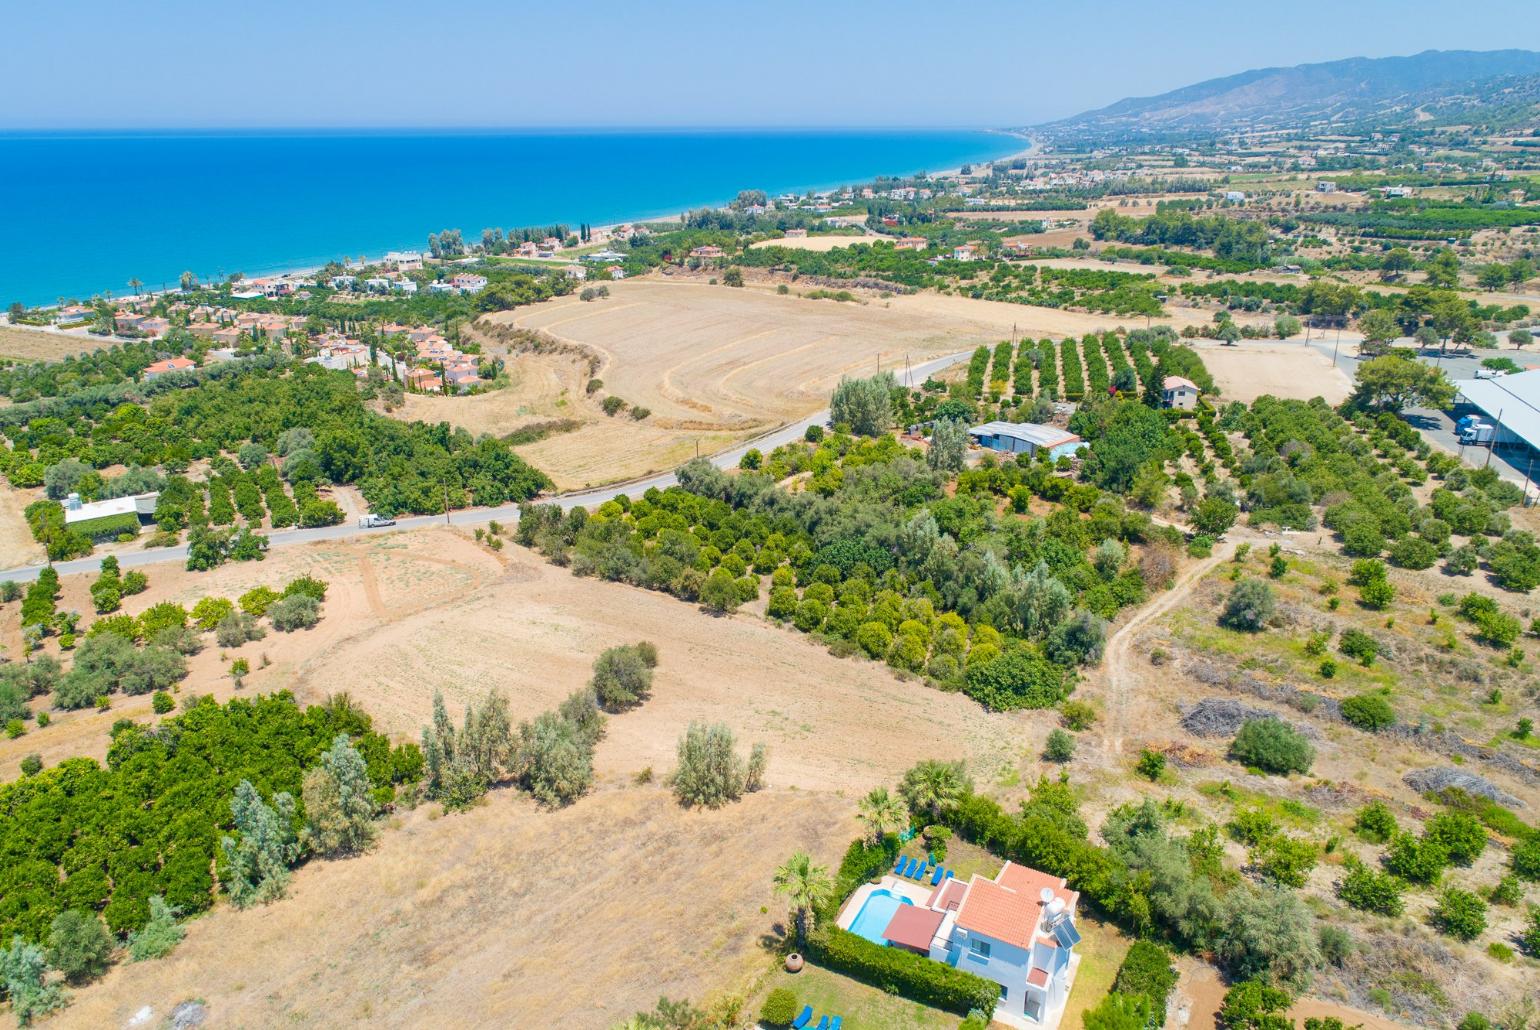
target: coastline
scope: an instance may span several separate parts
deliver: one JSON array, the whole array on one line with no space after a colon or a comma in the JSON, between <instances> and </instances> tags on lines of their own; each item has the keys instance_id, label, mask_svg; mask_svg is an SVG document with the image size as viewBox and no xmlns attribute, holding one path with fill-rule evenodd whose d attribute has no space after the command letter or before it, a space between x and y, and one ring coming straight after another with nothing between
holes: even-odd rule
<instances>
[{"instance_id":1,"label":"coastline","mask_svg":"<svg viewBox=\"0 0 1540 1030\"><path fill-rule=\"evenodd\" d=\"M958 175L962 166L955 165L941 169L915 168L897 172L879 170L853 179L849 177L806 185L779 187L766 192L800 192L834 190L882 176L900 177L925 172L931 175ZM717 208L727 206L729 199L705 200L679 205L675 209L627 216L595 224L593 228L607 233L622 224L658 223L679 220L685 211L706 207ZM269 264L259 264L240 270L245 278L303 278L320 270L327 263L280 261ZM1038 150L1037 142L1029 135L1019 130L988 129L971 131L1021 142L1026 146L986 159L991 162L1007 161L1030 156ZM160 290L146 289L136 294L112 289L70 295L84 300L98 295L110 299L134 296L155 296L178 293L177 287L166 287ZM398 242L377 247L381 254L391 250L422 250L420 240L416 243ZM28 305L37 310L50 310L60 305L55 303ZM222 277L199 275L201 281L216 281ZM527 225L542 225L542 220L538 218L523 223ZM367 256L367 251L360 250L360 256ZM754 188L749 185L734 188ZM348 252L343 250L344 260Z\"/></svg>"}]
</instances>

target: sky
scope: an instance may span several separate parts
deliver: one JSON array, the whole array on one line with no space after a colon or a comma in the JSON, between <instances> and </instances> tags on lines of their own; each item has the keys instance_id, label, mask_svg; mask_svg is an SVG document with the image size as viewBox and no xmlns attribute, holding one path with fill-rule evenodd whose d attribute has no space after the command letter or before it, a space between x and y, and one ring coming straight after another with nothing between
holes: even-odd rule
<instances>
[{"instance_id":1,"label":"sky","mask_svg":"<svg viewBox=\"0 0 1540 1030\"><path fill-rule=\"evenodd\" d=\"M12 5L6 20L7 45L0 66L0 129L188 127L708 127L783 126L1017 127L1255 67L1414 53L1426 49L1540 48L1540 23L1531 0L1483 0L1453 7L1444 0L1292 0L1288 5L1198 1L973 0L955 4L901 0L716 0L592 0L572 5L540 0L370 0L366 3L272 0L259 4L180 0L54 0Z\"/></svg>"}]
</instances>

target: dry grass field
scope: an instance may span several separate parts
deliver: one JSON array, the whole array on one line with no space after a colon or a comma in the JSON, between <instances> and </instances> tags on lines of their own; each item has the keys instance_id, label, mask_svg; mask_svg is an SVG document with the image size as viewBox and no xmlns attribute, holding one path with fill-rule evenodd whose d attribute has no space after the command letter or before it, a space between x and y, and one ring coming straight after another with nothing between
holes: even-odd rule
<instances>
[{"instance_id":1,"label":"dry grass field","mask_svg":"<svg viewBox=\"0 0 1540 1030\"><path fill-rule=\"evenodd\" d=\"M753 247L782 247L788 249L822 253L856 243L871 243L880 238L860 235L837 235L823 234L797 238L777 238L754 243Z\"/></svg>"},{"instance_id":2,"label":"dry grass field","mask_svg":"<svg viewBox=\"0 0 1540 1030\"><path fill-rule=\"evenodd\" d=\"M1117 325L1116 318L926 294L864 299L860 302L816 301L763 288L738 289L653 278L612 284L610 298L585 303L570 297L492 317L492 321L538 331L597 357L604 391L591 397L586 393L587 365L576 355L518 354L509 358L510 389L472 398L411 397L399 413L407 418L447 419L476 431L503 434L531 423L560 419L578 420L582 426L519 449L565 489L631 478L672 467L697 451L709 453L819 410L841 375L894 367L996 341L1015 331L1038 335L1088 332ZM605 416L596 402L608 393L652 411L645 421ZM1200 313L1178 313L1178 325L1201 321Z\"/></svg>"},{"instance_id":3,"label":"dry grass field","mask_svg":"<svg viewBox=\"0 0 1540 1030\"><path fill-rule=\"evenodd\" d=\"M0 358L25 362L58 360L71 355L87 352L103 346L106 341L83 333L75 334L56 333L30 328L6 325L0 325Z\"/></svg>"},{"instance_id":4,"label":"dry grass field","mask_svg":"<svg viewBox=\"0 0 1540 1030\"><path fill-rule=\"evenodd\" d=\"M1140 324L1141 320L925 293L836 302L775 293L767 280L741 290L709 285L701 275L683 281L649 278L610 284L611 297L585 303L573 296L488 317L492 323L537 331L572 348L572 353L508 354L509 388L469 398L410 396L396 414L403 418L450 421L473 431L503 435L534 423L573 420L579 427L518 448L522 455L545 471L563 491L625 480L672 468L696 453L711 453L820 410L839 378L967 350L1017 334L1054 337ZM652 412L644 421L603 415L598 402L610 394ZM1177 307L1162 321L1178 327L1210 324L1205 311ZM603 390L588 395L589 366L581 355L593 355ZM505 352L504 346L485 336L481 342L493 353Z\"/></svg>"},{"instance_id":5,"label":"dry grass field","mask_svg":"<svg viewBox=\"0 0 1540 1030\"><path fill-rule=\"evenodd\" d=\"M612 644L651 639L660 651L655 693L641 709L611 719L597 753L597 791L564 812L542 812L513 790L499 791L471 814L436 818L436 805L398 816L376 852L352 862L314 864L298 873L291 897L269 908L240 914L224 906L191 924L188 940L168 961L119 967L99 985L81 989L57 1025L119 1025L146 1004L160 1016L185 997L204 998L222 1025L377 1023L392 1026L444 1025L446 1012L465 1024L604 1026L665 994L695 998L742 987L763 962L758 942L785 912L769 891L771 870L793 849L806 848L833 863L853 834L854 798L923 757L967 758L984 782L1019 778L1030 760L1023 741L1041 715L988 715L967 699L896 679L880 664L836 659L801 636L747 614L717 620L667 596L572 576L513 546L497 554L456 531L435 529L277 551L264 562L227 566L212 576L156 566L148 590L125 605L131 614L168 598L188 605L211 591L228 596L308 572L330 583L323 620L308 633L274 634L229 653L212 646L194 658L183 691L235 693L226 671L234 656L249 658L248 694L290 688L306 703L345 690L396 737L415 738L438 688L456 715L467 698L493 686L509 694L515 718L531 717L585 682L597 651ZM765 741L770 753L767 790L721 812L682 812L656 783L671 769L676 740L694 718L728 722L744 741ZM116 697L109 712L58 713L52 725L0 743L0 776L13 778L22 755L38 752L49 766L72 754L103 755L113 720L152 718L148 697ZM87 577L64 577L62 608L87 609ZM17 605L0 611L7 640L16 633ZM637 774L650 767L655 785L637 785Z\"/></svg>"}]
</instances>

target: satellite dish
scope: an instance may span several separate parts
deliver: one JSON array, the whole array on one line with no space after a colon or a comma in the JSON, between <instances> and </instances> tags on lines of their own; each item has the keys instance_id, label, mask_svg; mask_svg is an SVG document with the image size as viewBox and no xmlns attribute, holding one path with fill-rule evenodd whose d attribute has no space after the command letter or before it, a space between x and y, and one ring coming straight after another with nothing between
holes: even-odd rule
<instances>
[{"instance_id":1,"label":"satellite dish","mask_svg":"<svg viewBox=\"0 0 1540 1030\"><path fill-rule=\"evenodd\" d=\"M1043 887L1040 891L1040 900L1045 905L1049 904L1054 899L1054 893L1051 887Z\"/></svg>"}]
</instances>

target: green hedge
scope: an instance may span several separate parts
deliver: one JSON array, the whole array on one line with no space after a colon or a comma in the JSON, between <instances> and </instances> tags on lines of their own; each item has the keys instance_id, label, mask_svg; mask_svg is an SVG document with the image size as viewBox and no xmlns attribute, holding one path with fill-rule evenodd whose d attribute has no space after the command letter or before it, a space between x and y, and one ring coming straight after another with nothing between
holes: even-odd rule
<instances>
[{"instance_id":1,"label":"green hedge","mask_svg":"<svg viewBox=\"0 0 1540 1030\"><path fill-rule=\"evenodd\" d=\"M123 533L130 533L137 536L142 528L137 514L126 513L81 521L70 526L70 530L80 534L95 542L100 542L114 540Z\"/></svg>"},{"instance_id":2,"label":"green hedge","mask_svg":"<svg viewBox=\"0 0 1540 1030\"><path fill-rule=\"evenodd\" d=\"M999 985L995 982L902 949L878 945L856 934L829 925L816 929L809 937L807 950L810 958L821 965L918 1003L964 1015L975 1009L991 1014L999 995Z\"/></svg>"}]
</instances>

